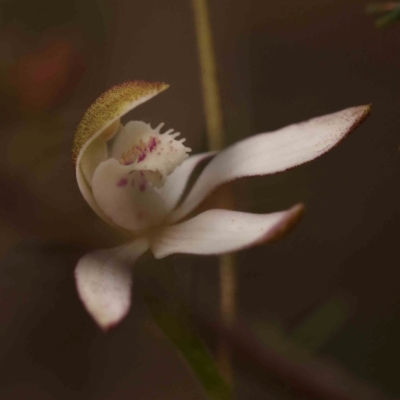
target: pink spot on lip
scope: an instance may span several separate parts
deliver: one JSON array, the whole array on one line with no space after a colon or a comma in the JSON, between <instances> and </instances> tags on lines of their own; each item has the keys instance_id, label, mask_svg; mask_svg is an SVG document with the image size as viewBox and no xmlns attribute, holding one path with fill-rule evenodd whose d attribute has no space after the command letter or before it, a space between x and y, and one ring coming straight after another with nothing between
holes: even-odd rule
<instances>
[{"instance_id":1,"label":"pink spot on lip","mask_svg":"<svg viewBox=\"0 0 400 400\"><path fill-rule=\"evenodd\" d=\"M144 171L140 171L140 177L139 190L142 192L146 190L147 185L147 181L145 176L143 172Z\"/></svg>"},{"instance_id":2,"label":"pink spot on lip","mask_svg":"<svg viewBox=\"0 0 400 400\"><path fill-rule=\"evenodd\" d=\"M138 162L139 162L143 161L146 157L146 153L141 153L138 158Z\"/></svg>"},{"instance_id":3,"label":"pink spot on lip","mask_svg":"<svg viewBox=\"0 0 400 400\"><path fill-rule=\"evenodd\" d=\"M128 182L129 181L125 178L120 179L117 183L117 186L120 187L126 186Z\"/></svg>"},{"instance_id":4,"label":"pink spot on lip","mask_svg":"<svg viewBox=\"0 0 400 400\"><path fill-rule=\"evenodd\" d=\"M155 148L157 146L157 142L155 137L152 137L150 140L149 147L149 151L152 152Z\"/></svg>"}]
</instances>

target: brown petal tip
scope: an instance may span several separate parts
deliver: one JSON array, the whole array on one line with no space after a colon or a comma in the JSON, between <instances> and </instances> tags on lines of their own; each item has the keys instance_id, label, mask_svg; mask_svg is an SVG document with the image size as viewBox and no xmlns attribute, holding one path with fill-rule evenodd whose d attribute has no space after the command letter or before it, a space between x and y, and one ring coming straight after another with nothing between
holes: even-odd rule
<instances>
[{"instance_id":1,"label":"brown petal tip","mask_svg":"<svg viewBox=\"0 0 400 400\"><path fill-rule=\"evenodd\" d=\"M269 232L267 236L263 237L260 243L268 243L277 241L282 239L290 233L298 224L301 220L304 214L305 209L304 205L300 203L294 206L289 210L288 210L284 219L279 222L273 230Z\"/></svg>"}]
</instances>

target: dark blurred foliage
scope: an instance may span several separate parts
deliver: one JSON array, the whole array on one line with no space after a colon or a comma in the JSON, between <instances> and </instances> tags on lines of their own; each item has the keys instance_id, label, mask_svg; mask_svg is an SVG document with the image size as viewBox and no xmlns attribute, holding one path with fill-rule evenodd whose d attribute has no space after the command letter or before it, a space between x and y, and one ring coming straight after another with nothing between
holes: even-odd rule
<instances>
[{"instance_id":1,"label":"dark blurred foliage","mask_svg":"<svg viewBox=\"0 0 400 400\"><path fill-rule=\"evenodd\" d=\"M87 69L93 68L93 56L101 50L105 29L100 7L102 2L93 1L77 2L65 1L55 2L44 0L34 2L5 0L0 3L0 47L2 54L0 61L1 70L0 83L2 94L0 114L3 120L15 120L25 114L29 115L45 112L63 104L71 98Z\"/></svg>"},{"instance_id":2,"label":"dark blurred foliage","mask_svg":"<svg viewBox=\"0 0 400 400\"><path fill-rule=\"evenodd\" d=\"M33 241L17 247L1 261L0 270L2 338L0 348L0 368L2 372L0 379L0 399L103 399L148 398L175 399L187 392L190 399L202 399L201 390L193 377L185 371L185 367L168 342L147 317L139 296L135 296L136 308L135 316L124 322L119 328L107 335L101 332L86 314L76 294L73 276L73 266L84 252L82 248L57 244L43 244L38 241Z\"/></svg>"},{"instance_id":3,"label":"dark blurred foliage","mask_svg":"<svg viewBox=\"0 0 400 400\"><path fill-rule=\"evenodd\" d=\"M34 31L42 31L51 27L61 25L68 23L76 17L77 13L77 6L78 2L74 1L67 2L63 1L56 3L49 0L40 0L36 2L28 2L21 0L4 0L1 2L2 12L2 19L3 23L7 23L16 21L28 27Z\"/></svg>"},{"instance_id":4,"label":"dark blurred foliage","mask_svg":"<svg viewBox=\"0 0 400 400\"><path fill-rule=\"evenodd\" d=\"M88 36L97 41L102 38L104 40L105 29L104 12L106 7L108 13L112 12L105 0L87 0L83 2L77 1L67 1L63 0L56 2L49 0L40 0L33 2L29 2L25 0L3 0L0 2L1 12L1 21L3 26L14 24L25 27L32 34L39 34L55 27L67 26L71 24L75 24L76 28L85 32Z\"/></svg>"},{"instance_id":5,"label":"dark blurred foliage","mask_svg":"<svg viewBox=\"0 0 400 400\"><path fill-rule=\"evenodd\" d=\"M378 18L375 23L377 27L386 27L392 25L400 20L400 3L396 2L387 2L383 3L371 3L366 6L366 12L372 14L384 14Z\"/></svg>"},{"instance_id":6,"label":"dark blurred foliage","mask_svg":"<svg viewBox=\"0 0 400 400\"><path fill-rule=\"evenodd\" d=\"M0 153L1 315L1 399L200 399L204 397L195 377L151 319L140 295L140 276L135 282L133 307L126 321L107 336L100 332L80 305L73 283L73 271L77 258L90 248L112 246L122 241L91 212L78 191L70 158L70 147L74 130L87 106L103 91L114 84L131 79L162 80L171 84L171 89L135 111L130 117L155 124L163 121L186 137L194 152L205 151L206 141L197 55L190 0L133 2L128 0L47 1L3 0L0 4ZM373 102L373 115L354 135L325 157L292 171L267 178L254 178L233 184L238 209L261 213L281 209L303 200L308 208L304 220L291 236L279 243L238 253L239 315L266 345L289 356L296 344L319 351L319 358L314 360L316 370L342 365L332 372L334 386L346 386L347 369L392 396L400 397L399 376L400 297L398 273L399 185L400 82L397 78L400 62L396 52L400 37L399 30L378 31L363 13L365 0L346 1L314 0L277 2L224 0L210 2L229 143L247 136L357 104ZM194 313L215 309L218 302L218 276L215 257L175 256L165 261L178 272ZM236 362L238 399L286 398L261 381L265 370L257 363L259 374L239 355ZM212 350L215 345L215 331L203 327L199 330ZM332 299L345 299L346 312L331 306ZM303 325L314 321L321 309L328 310L316 325ZM336 319L336 331L328 323Z\"/></svg>"}]
</instances>

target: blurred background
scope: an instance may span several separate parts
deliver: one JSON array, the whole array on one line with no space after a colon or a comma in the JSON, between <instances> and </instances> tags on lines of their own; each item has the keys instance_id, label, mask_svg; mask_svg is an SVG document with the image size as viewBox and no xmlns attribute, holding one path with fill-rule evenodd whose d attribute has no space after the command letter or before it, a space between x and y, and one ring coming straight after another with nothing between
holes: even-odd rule
<instances>
[{"instance_id":1,"label":"blurred background","mask_svg":"<svg viewBox=\"0 0 400 400\"><path fill-rule=\"evenodd\" d=\"M121 241L87 206L77 187L70 152L74 131L88 105L102 92L115 84L134 79L169 82L171 89L132 112L128 117L156 125L164 121L167 127L181 132L195 153L205 151L207 144L191 1L69 0L0 0L0 198L0 371L0 399L13 399L205 399L200 386L180 356L151 320L138 290L134 290L134 303L127 319L108 336L99 331L78 301L72 275L77 260L87 249L113 246ZM332 321L339 311L338 326L314 346L319 358L344 365L352 373L374 385L390 397L400 397L400 301L398 257L400 154L400 79L400 25L383 31L375 28L371 17L364 15L365 0L288 0L283 3L263 0L218 0L210 3L228 142L359 104L373 103L373 114L349 139L320 159L290 171L270 177L246 179L233 184L237 209L255 212L278 211L302 200L306 205L306 214L300 226L284 241L238 253L238 314L269 345L279 336L295 334L305 319L334 302ZM217 260L212 257L173 256L159 265L174 265L195 308L215 309L218 302ZM237 399L267 399L267 389L238 366L236 376ZM212 347L214 338L206 337Z\"/></svg>"}]
</instances>

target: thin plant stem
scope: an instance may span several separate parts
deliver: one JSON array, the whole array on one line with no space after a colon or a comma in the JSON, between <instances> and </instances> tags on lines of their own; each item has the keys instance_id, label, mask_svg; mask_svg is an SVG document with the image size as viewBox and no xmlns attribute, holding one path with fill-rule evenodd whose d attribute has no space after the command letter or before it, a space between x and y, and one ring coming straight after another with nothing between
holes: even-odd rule
<instances>
[{"instance_id":1,"label":"thin plant stem","mask_svg":"<svg viewBox=\"0 0 400 400\"><path fill-rule=\"evenodd\" d=\"M194 12L197 38L202 82L204 103L207 125L207 133L210 150L221 150L224 145L224 128L223 117L217 73L217 69L214 50L211 26L208 9L207 0L192 0Z\"/></svg>"},{"instance_id":2,"label":"thin plant stem","mask_svg":"<svg viewBox=\"0 0 400 400\"><path fill-rule=\"evenodd\" d=\"M235 257L231 254L220 257L219 263L220 281L220 292L221 290L220 307L221 315L226 325L231 327L235 325L236 311L236 293L237 289ZM231 346L226 342L225 338L220 338L218 350L218 360L221 372L227 381L232 385L233 383L233 372L231 350Z\"/></svg>"},{"instance_id":3,"label":"thin plant stem","mask_svg":"<svg viewBox=\"0 0 400 400\"><path fill-rule=\"evenodd\" d=\"M197 333L195 327L195 321L191 311L187 306L177 280L175 271L166 262L162 268L153 264L141 263L136 270L136 277L139 279L143 297L150 312L158 326L181 354L191 368L205 392L208 400L233 400L232 390L223 377L217 366L213 357Z\"/></svg>"},{"instance_id":4,"label":"thin plant stem","mask_svg":"<svg viewBox=\"0 0 400 400\"><path fill-rule=\"evenodd\" d=\"M224 143L224 128L223 117L218 80L218 75L213 43L212 33L207 0L192 0L194 12L202 81L204 105L207 123L207 129L208 141L210 150L222 150ZM220 256L220 263L219 267L220 275L220 311L223 322L229 326L233 326L236 314L236 286L237 288L235 259L233 255ZM218 352L218 359L221 371L228 382L233 383L233 372L230 345L221 337ZM228 193L225 206L233 202Z\"/></svg>"}]
</instances>

